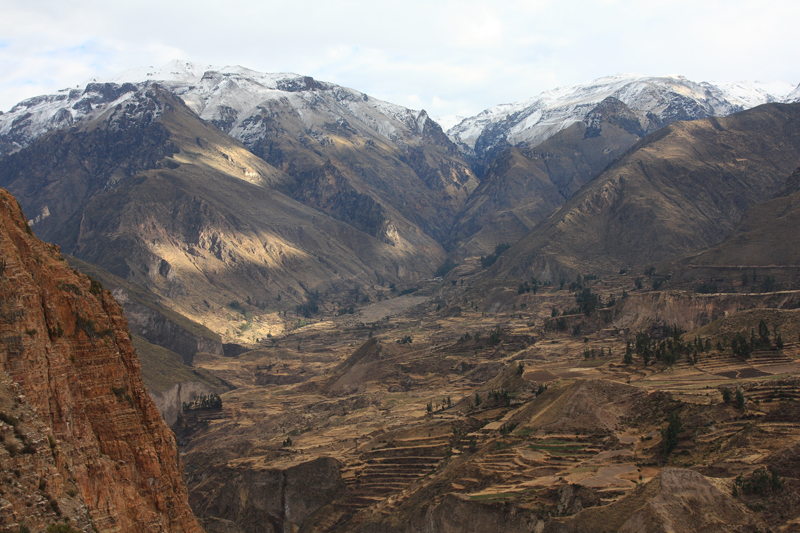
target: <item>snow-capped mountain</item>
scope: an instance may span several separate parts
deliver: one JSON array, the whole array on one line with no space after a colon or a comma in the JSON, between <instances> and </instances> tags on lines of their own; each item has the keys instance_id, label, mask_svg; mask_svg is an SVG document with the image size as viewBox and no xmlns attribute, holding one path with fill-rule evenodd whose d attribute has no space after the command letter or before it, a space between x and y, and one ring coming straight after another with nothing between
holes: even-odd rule
<instances>
[{"instance_id":1,"label":"snow-capped mountain","mask_svg":"<svg viewBox=\"0 0 800 533\"><path fill-rule=\"evenodd\" d=\"M202 118L249 146L258 141L258 134L252 127L252 117L261 113L269 102L282 102L295 109L299 120L308 131L318 130L333 122L344 122L350 127L366 128L394 143L408 142L408 138L421 135L429 116L423 111L412 110L373 98L361 92L293 73L262 73L238 66L222 68L175 60L160 68L149 67L130 70L108 80L96 78L89 80L84 89L64 89L56 94L29 98L16 105L7 113L0 115L0 156L20 149L48 131L69 127L86 118L91 118L123 102L138 89L149 83L157 83L182 98L186 104Z\"/></svg>"},{"instance_id":2,"label":"snow-capped mountain","mask_svg":"<svg viewBox=\"0 0 800 533\"><path fill-rule=\"evenodd\" d=\"M765 103L785 101L793 87L786 83L766 83L754 82L724 83L694 82L683 77L649 77L631 74L621 74L595 80L589 83L554 89L520 102L495 106L465 120L447 131L448 135L467 153L481 156L503 141L515 146L521 143L538 144L574 123L584 120L587 114L599 103L610 96L618 99L634 110L641 112L660 123L666 124L675 120L688 120L714 116L723 116Z\"/></svg>"},{"instance_id":3,"label":"snow-capped mountain","mask_svg":"<svg viewBox=\"0 0 800 533\"><path fill-rule=\"evenodd\" d=\"M281 190L296 199L395 245L413 242L424 233L424 239L444 238L454 217L479 182L455 146L426 112L413 110L376 99L355 90L292 73L261 73L238 66L221 68L176 60L160 68L134 69L108 80L90 79L83 90L75 89L25 100L0 117L0 159L35 144L40 137L53 130L73 129L81 133L119 121L144 125L163 117L158 98L147 95L166 92L181 99L190 111L244 145L255 155L282 173ZM436 248L432 240L424 246Z\"/></svg>"},{"instance_id":4,"label":"snow-capped mountain","mask_svg":"<svg viewBox=\"0 0 800 533\"><path fill-rule=\"evenodd\" d=\"M786 96L785 101L787 103L793 103L800 102L800 84L797 84L799 85L795 88Z\"/></svg>"}]
</instances>

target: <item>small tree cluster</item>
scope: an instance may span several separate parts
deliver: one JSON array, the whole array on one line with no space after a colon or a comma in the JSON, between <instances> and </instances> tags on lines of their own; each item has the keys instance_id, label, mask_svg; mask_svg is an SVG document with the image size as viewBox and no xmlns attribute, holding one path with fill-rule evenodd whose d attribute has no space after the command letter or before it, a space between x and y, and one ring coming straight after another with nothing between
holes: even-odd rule
<instances>
[{"instance_id":1,"label":"small tree cluster","mask_svg":"<svg viewBox=\"0 0 800 533\"><path fill-rule=\"evenodd\" d=\"M495 390L491 390L488 395L488 399L495 404L500 405L507 405L510 403L510 399L509 392L502 389L497 391Z\"/></svg>"},{"instance_id":2,"label":"small tree cluster","mask_svg":"<svg viewBox=\"0 0 800 533\"><path fill-rule=\"evenodd\" d=\"M602 306L600 295L593 293L589 288L585 288L580 292L575 295L579 311L589 317L597 308Z\"/></svg>"},{"instance_id":3,"label":"small tree cluster","mask_svg":"<svg viewBox=\"0 0 800 533\"><path fill-rule=\"evenodd\" d=\"M523 294L533 292L534 295L537 294L539 282L536 278L533 278L531 282L525 282L519 285L518 294Z\"/></svg>"},{"instance_id":4,"label":"small tree cluster","mask_svg":"<svg viewBox=\"0 0 800 533\"><path fill-rule=\"evenodd\" d=\"M567 319L560 317L555 320L550 320L546 322L544 327L545 331L549 331L562 332L567 331L568 327ZM553 311L558 312L554 307Z\"/></svg>"},{"instance_id":5,"label":"small tree cluster","mask_svg":"<svg viewBox=\"0 0 800 533\"><path fill-rule=\"evenodd\" d=\"M640 332L636 334L634 342L634 348L636 355L642 358L645 366L649 365L653 358L658 361L668 366L675 363L678 357L685 354L692 360L697 360L691 357L693 348L682 341L683 330L677 326L666 328L670 336L659 341L650 337L648 333L644 332ZM624 360L628 360L632 362L632 353L629 358L626 349L626 354ZM630 347L630 340L628 344Z\"/></svg>"},{"instance_id":6,"label":"small tree cluster","mask_svg":"<svg viewBox=\"0 0 800 533\"><path fill-rule=\"evenodd\" d=\"M763 496L777 492L783 489L785 481L779 474L778 470L774 468L768 470L764 466L752 472L747 478L740 474L734 481L734 496L738 496L739 492L746 494L755 494Z\"/></svg>"},{"instance_id":7,"label":"small tree cluster","mask_svg":"<svg viewBox=\"0 0 800 533\"><path fill-rule=\"evenodd\" d=\"M599 351L599 355L594 348L589 349L585 349L583 353L585 360L594 359L597 357L604 358L607 354L602 346ZM610 356L610 348L608 353Z\"/></svg>"},{"instance_id":8,"label":"small tree cluster","mask_svg":"<svg viewBox=\"0 0 800 533\"><path fill-rule=\"evenodd\" d=\"M745 360L749 358L754 350L765 349L783 349L784 345L782 335L775 328L774 335L774 346L769 329L765 321L761 319L758 325L758 334L755 330L751 329L749 337L742 331L736 333L731 341L731 349L734 355L739 358ZM719 343L718 348L723 348L723 344Z\"/></svg>"},{"instance_id":9,"label":"small tree cluster","mask_svg":"<svg viewBox=\"0 0 800 533\"><path fill-rule=\"evenodd\" d=\"M223 404L219 395L213 393L207 396L205 395L199 397L192 402L183 402L181 411L186 412L190 410L204 410L221 409Z\"/></svg>"},{"instance_id":10,"label":"small tree cluster","mask_svg":"<svg viewBox=\"0 0 800 533\"><path fill-rule=\"evenodd\" d=\"M483 268L487 268L493 265L497 260L501 254L511 247L511 245L507 243L503 243L497 245L494 253L487 256L481 256L480 261Z\"/></svg>"},{"instance_id":11,"label":"small tree cluster","mask_svg":"<svg viewBox=\"0 0 800 533\"><path fill-rule=\"evenodd\" d=\"M703 282L696 288L696 292L702 294L714 294L719 293L718 285L713 280L708 282Z\"/></svg>"},{"instance_id":12,"label":"small tree cluster","mask_svg":"<svg viewBox=\"0 0 800 533\"><path fill-rule=\"evenodd\" d=\"M631 346L630 341L626 341L626 349L623 358L623 364L628 365L632 364L633 360L633 352Z\"/></svg>"},{"instance_id":13,"label":"small tree cluster","mask_svg":"<svg viewBox=\"0 0 800 533\"><path fill-rule=\"evenodd\" d=\"M723 387L721 391L723 402L726 404L730 404L735 395L736 407L742 410L744 409L746 401L743 393L741 389L736 389L735 393L733 396L729 388Z\"/></svg>"}]
</instances>

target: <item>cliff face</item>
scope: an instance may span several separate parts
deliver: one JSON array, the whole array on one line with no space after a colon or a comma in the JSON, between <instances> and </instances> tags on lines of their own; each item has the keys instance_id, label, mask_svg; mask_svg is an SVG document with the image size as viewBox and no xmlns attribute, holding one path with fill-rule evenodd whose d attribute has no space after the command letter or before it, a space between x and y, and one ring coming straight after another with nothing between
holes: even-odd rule
<instances>
[{"instance_id":1,"label":"cliff face","mask_svg":"<svg viewBox=\"0 0 800 533\"><path fill-rule=\"evenodd\" d=\"M673 291L653 292L634 294L621 301L615 313L614 323L617 327L634 331L652 324L663 325L676 325L687 331L694 330L722 317L730 316L744 309L795 309L800 307L800 293L796 291L786 291L762 294L723 294L707 295Z\"/></svg>"},{"instance_id":2,"label":"cliff face","mask_svg":"<svg viewBox=\"0 0 800 533\"><path fill-rule=\"evenodd\" d=\"M201 532L188 504L175 442L145 388L122 309L102 286L70 269L56 248L33 237L18 203L6 190L0 190L0 367L5 386L0 387L0 406L4 415L0 427L3 438L0 457L4 472L15 470L20 475L4 476L2 487L4 501L0 502L0 529L14 531L19 524L38 531L65 515L84 531L117 532Z\"/></svg>"},{"instance_id":3,"label":"cliff face","mask_svg":"<svg viewBox=\"0 0 800 533\"><path fill-rule=\"evenodd\" d=\"M222 524L235 524L235 531L281 533L301 529L309 524L304 524L313 514L339 496L345 489L340 473L340 463L333 458L321 457L310 461L281 468L220 468L210 474L203 474L204 478L191 492L192 504L200 516L216 517L206 521L205 526L208 531L226 531Z\"/></svg>"}]
</instances>

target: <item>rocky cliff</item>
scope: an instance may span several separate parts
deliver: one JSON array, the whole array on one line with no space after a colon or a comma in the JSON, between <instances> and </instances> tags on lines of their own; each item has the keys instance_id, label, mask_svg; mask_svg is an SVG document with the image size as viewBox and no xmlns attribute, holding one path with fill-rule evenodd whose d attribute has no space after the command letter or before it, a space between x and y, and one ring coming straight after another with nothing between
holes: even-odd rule
<instances>
[{"instance_id":1,"label":"rocky cliff","mask_svg":"<svg viewBox=\"0 0 800 533\"><path fill-rule=\"evenodd\" d=\"M218 532L249 532L262 531L272 533L295 532L311 518L313 514L339 496L346 489L340 475L340 464L333 458L321 457L310 461L288 465L282 468L263 468L251 463L245 468L220 468L206 478L193 489L191 495L193 507L198 510L199 515L214 517L207 520L205 526L208 531Z\"/></svg>"},{"instance_id":2,"label":"rocky cliff","mask_svg":"<svg viewBox=\"0 0 800 533\"><path fill-rule=\"evenodd\" d=\"M662 291L631 295L620 302L615 311L614 323L618 328L636 331L642 328L653 328L676 325L687 331L704 326L717 319L729 316L746 309L795 309L800 307L800 293L796 291L785 291L762 294L699 294L677 291Z\"/></svg>"},{"instance_id":3,"label":"rocky cliff","mask_svg":"<svg viewBox=\"0 0 800 533\"><path fill-rule=\"evenodd\" d=\"M0 462L4 474L1 486L0 527L3 531L40 530L66 517L81 530L107 532L201 532L189 507L173 434L165 426L142 381L140 368L121 307L99 283L73 271L60 255L58 248L35 239L16 200L6 190L0 190L0 364L2 385L0 389L1 431Z\"/></svg>"}]
</instances>

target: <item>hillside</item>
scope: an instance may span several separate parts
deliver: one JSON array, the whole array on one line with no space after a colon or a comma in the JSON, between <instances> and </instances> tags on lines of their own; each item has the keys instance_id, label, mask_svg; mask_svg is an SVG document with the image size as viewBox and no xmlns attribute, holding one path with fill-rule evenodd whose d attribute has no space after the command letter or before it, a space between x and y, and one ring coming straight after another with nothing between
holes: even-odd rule
<instances>
[{"instance_id":1,"label":"hillside","mask_svg":"<svg viewBox=\"0 0 800 533\"><path fill-rule=\"evenodd\" d=\"M519 240L538 223L549 216L579 189L603 170L641 138L660 127L661 123L644 114L635 111L613 97L608 97L591 110L582 121L573 124L538 144L523 142L498 154L484 171L481 184L473 193L452 228L446 245L459 255L487 255L494 251L495 246L504 242L513 243Z\"/></svg>"},{"instance_id":2,"label":"hillside","mask_svg":"<svg viewBox=\"0 0 800 533\"><path fill-rule=\"evenodd\" d=\"M723 240L750 207L771 197L780 189L789 174L800 164L800 105L769 104L727 117L675 123L647 137L635 145L621 158L574 195L566 204L535 228L497 262L490 275L525 277L532 275L555 281L567 274L590 271L611 272L636 265L645 265L711 246Z\"/></svg>"},{"instance_id":3,"label":"hillside","mask_svg":"<svg viewBox=\"0 0 800 533\"><path fill-rule=\"evenodd\" d=\"M437 243L413 226L398 227L390 244L299 203L274 189L273 184L290 179L223 133L201 120L176 97L154 85L136 92L126 105L115 108L74 130L54 132L35 141L31 146L0 161L0 183L16 194L29 214L36 234L59 244L65 251L162 296L169 307L229 339L255 339L284 328L276 312L294 308L318 293L336 293L428 276L443 260L443 251ZM229 308L230 302L240 302L240 307ZM259 319L247 319L247 312Z\"/></svg>"},{"instance_id":4,"label":"hillside","mask_svg":"<svg viewBox=\"0 0 800 533\"><path fill-rule=\"evenodd\" d=\"M215 67L174 60L161 68L134 69L109 80L93 80L82 90L76 89L23 101L0 118L0 156L24 149L46 132L75 127L132 100L146 85L155 83L183 100L196 115L245 145L253 153L284 172L282 190L303 203L324 212L392 245L421 232L441 241L454 217L478 182L452 142L425 111L412 110L379 100L355 90L291 73L261 73L241 67Z\"/></svg>"},{"instance_id":5,"label":"hillside","mask_svg":"<svg viewBox=\"0 0 800 533\"><path fill-rule=\"evenodd\" d=\"M800 170L796 170L776 197L756 204L744 214L740 223L721 244L688 260L691 265L699 267L800 267L800 190L798 186Z\"/></svg>"}]
</instances>

